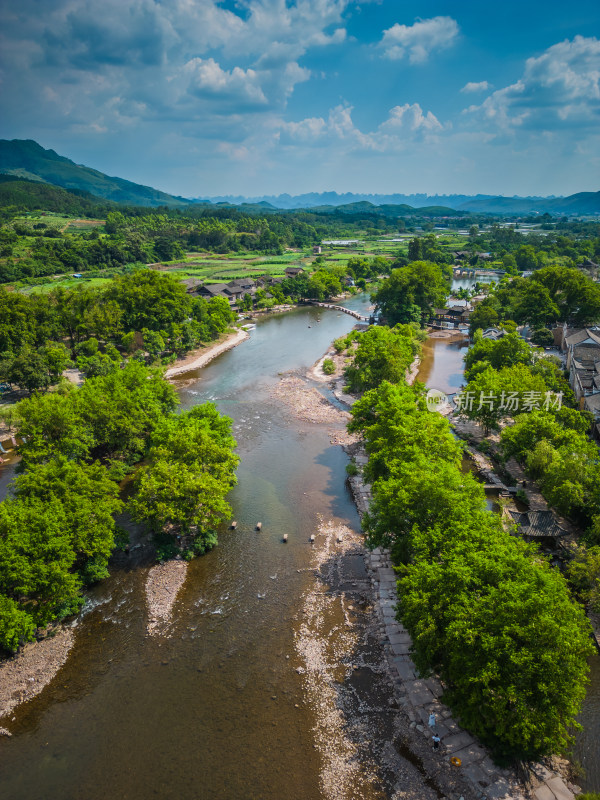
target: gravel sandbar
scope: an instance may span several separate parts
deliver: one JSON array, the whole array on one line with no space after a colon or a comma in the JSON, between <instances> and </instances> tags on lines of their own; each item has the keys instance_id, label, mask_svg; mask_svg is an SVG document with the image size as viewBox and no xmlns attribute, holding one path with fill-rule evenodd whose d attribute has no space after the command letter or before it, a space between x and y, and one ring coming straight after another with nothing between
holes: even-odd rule
<instances>
[{"instance_id":1,"label":"gravel sandbar","mask_svg":"<svg viewBox=\"0 0 600 800\"><path fill-rule=\"evenodd\" d=\"M173 560L155 566L150 569L147 578L145 588L149 619L147 627L147 632L152 635L160 632L161 628L170 622L173 608L179 590L185 581L188 563L180 560Z\"/></svg>"},{"instance_id":2,"label":"gravel sandbar","mask_svg":"<svg viewBox=\"0 0 600 800\"><path fill-rule=\"evenodd\" d=\"M19 704L36 696L53 678L66 661L74 640L74 631L70 628L58 628L55 634L41 641L28 644L16 655L0 663L0 718L6 715Z\"/></svg>"}]
</instances>

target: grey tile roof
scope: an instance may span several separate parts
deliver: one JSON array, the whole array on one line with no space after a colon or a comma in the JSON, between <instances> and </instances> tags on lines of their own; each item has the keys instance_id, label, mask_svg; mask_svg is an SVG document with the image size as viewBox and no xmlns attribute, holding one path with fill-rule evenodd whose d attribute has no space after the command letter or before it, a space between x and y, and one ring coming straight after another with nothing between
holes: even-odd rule
<instances>
[{"instance_id":1,"label":"grey tile roof","mask_svg":"<svg viewBox=\"0 0 600 800\"><path fill-rule=\"evenodd\" d=\"M511 510L510 514L519 527L520 534L529 538L546 538L544 537L558 538L566 535L567 531L560 527L556 521L552 512L548 510L544 511L538 511L520 512Z\"/></svg>"}]
</instances>

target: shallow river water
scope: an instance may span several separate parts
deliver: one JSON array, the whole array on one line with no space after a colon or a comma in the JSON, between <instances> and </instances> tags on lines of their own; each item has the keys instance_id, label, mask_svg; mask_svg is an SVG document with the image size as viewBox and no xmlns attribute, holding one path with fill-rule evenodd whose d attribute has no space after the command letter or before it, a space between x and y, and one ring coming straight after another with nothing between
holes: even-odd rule
<instances>
[{"instance_id":1,"label":"shallow river water","mask_svg":"<svg viewBox=\"0 0 600 800\"><path fill-rule=\"evenodd\" d=\"M217 548L191 563L167 636L147 637L144 585L149 565L141 558L115 566L110 578L91 591L87 609L76 625L76 643L65 665L45 691L2 722L13 732L12 739L0 739L0 797L10 800L163 800L316 800L323 797L372 800L392 796L379 746L393 736L385 678L366 668L376 646L365 634L348 655L343 646L352 612L325 587L325 606L313 613L315 641L324 631L348 661L326 686L339 687L337 703L342 708L360 707L362 729L337 732L360 743L351 790L335 789L336 762L329 763L329 786L323 783L325 747L317 739L326 697L309 697L296 644L298 632L312 613L307 603L315 584L314 552L307 542L325 520L359 531L359 519L344 481L347 456L330 442L330 426L297 422L270 397L270 387L288 370L306 371L325 351L332 340L350 330L356 320L336 311L306 308L260 321L250 338L197 373L186 373L176 384L184 409L209 399L232 418L241 458L237 485L230 496L238 531L221 530ZM462 347L440 339L427 349L419 379L450 392L460 385ZM330 582L359 587L366 578L361 559L348 554L343 567L333 564ZM413 787L419 775L395 752L395 770ZM369 303L367 295L350 299L346 304L365 313ZM426 787L411 796L423 799L436 796ZM261 534L254 530L257 521L264 523Z\"/></svg>"},{"instance_id":2,"label":"shallow river water","mask_svg":"<svg viewBox=\"0 0 600 800\"><path fill-rule=\"evenodd\" d=\"M9 800L104 800L108 798L222 798L226 800L307 800L323 797L320 782L321 759L314 742L315 713L305 698L293 640L302 599L314 581L309 540L323 518L359 530L358 516L345 484L346 454L330 444L327 425L299 424L269 396L279 373L292 369L304 371L323 354L333 339L348 332L356 321L348 315L329 310L308 308L261 320L249 339L198 373L188 373L176 383L184 409L209 399L233 419L241 459L237 485L230 496L238 531L221 531L218 548L192 563L177 602L169 636L147 637L144 586L148 565L122 566L91 592L88 612L77 622L75 648L53 682L36 698L18 708L5 722L14 736L0 740L0 796ZM365 295L349 302L362 310L370 303ZM382 796L365 788L364 797ZM261 534L254 530L257 521L264 523Z\"/></svg>"}]
</instances>

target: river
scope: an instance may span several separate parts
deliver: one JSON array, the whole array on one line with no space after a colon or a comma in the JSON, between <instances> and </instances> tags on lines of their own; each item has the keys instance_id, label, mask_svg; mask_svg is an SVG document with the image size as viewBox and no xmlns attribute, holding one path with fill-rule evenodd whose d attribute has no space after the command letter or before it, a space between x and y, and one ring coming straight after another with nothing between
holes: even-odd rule
<instances>
[{"instance_id":1,"label":"river","mask_svg":"<svg viewBox=\"0 0 600 800\"><path fill-rule=\"evenodd\" d=\"M323 797L323 753L316 743L317 710L308 700L295 644L302 604L315 584L309 537L325 519L358 531L359 519L344 479L348 458L340 447L330 446L329 425L301 424L271 398L269 390L281 373L292 369L303 372L319 358L335 338L348 332L356 322L351 316L332 310L306 308L261 320L247 341L222 355L198 373L189 373L176 382L183 409L210 399L232 417L241 460L237 485L230 497L239 529L220 532L218 547L192 562L176 606L169 637L147 637L144 584L149 565L124 563L90 593L87 612L77 621L75 647L55 679L38 697L18 707L6 724L14 736L0 740L1 797L13 800L67 800L219 798L225 800L316 800ZM365 759L356 779L356 796L371 800L385 796L384 777ZM336 675L348 705L361 703L365 673L349 666ZM339 603L318 617L334 645L344 632L346 610ZM346 580L354 584L367 579L362 561L349 557ZM372 740L383 740L389 732L375 729L380 724L373 713ZM354 297L348 304L366 311L368 296ZM375 675L381 686L381 704L385 703L384 679ZM259 519L264 524L261 534L253 530ZM287 544L280 543L284 532L290 537Z\"/></svg>"},{"instance_id":2,"label":"river","mask_svg":"<svg viewBox=\"0 0 600 800\"><path fill-rule=\"evenodd\" d=\"M241 460L237 484L230 497L239 528L234 532L221 530L217 548L191 563L168 636L147 637L144 584L149 566L142 559L118 562L110 577L92 590L85 614L77 621L75 645L65 666L38 697L18 707L5 723L14 736L0 740L1 797L11 800L146 800L153 797L169 800L317 800L322 797L373 800L391 796L389 763L383 751L394 734L385 679L377 668L377 646L358 608L338 601L328 585L322 597L332 602L316 614L315 641L323 634L345 660L333 680L343 730L330 733L336 749L339 735L357 745L351 793L323 781L326 748L318 741L319 709L308 693L296 644L307 600L315 588L314 552L307 541L325 520L359 531L359 519L344 481L347 455L329 442L331 425L300 423L270 397L270 389L283 371L303 372L323 354L332 340L352 329L355 319L335 311L307 308L261 320L249 339L196 373L188 373L176 382L183 409L210 399L232 417ZM420 378L445 391L456 389L461 371L462 349L446 339L427 344ZM346 587L360 587L366 578L361 559L349 553L337 580ZM418 785L419 772L396 751L395 771L410 788ZM364 314L370 301L363 294L346 302ZM355 624L359 641L343 649L349 623ZM411 797L436 797L425 784ZM352 709L360 709L360 722L353 730ZM264 525L260 535L253 529L259 519Z\"/></svg>"}]
</instances>

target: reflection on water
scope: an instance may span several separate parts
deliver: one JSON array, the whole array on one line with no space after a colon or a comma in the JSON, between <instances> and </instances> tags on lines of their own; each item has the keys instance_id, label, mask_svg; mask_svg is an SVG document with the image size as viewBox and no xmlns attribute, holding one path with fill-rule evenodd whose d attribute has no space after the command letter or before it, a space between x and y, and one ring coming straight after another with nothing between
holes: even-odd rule
<instances>
[{"instance_id":1,"label":"reflection on water","mask_svg":"<svg viewBox=\"0 0 600 800\"><path fill-rule=\"evenodd\" d=\"M463 359L468 347L468 340L463 334L456 334L446 338L429 338L423 345L422 359L416 379L430 388L438 389L448 394L456 392L462 386L464 367Z\"/></svg>"}]
</instances>

